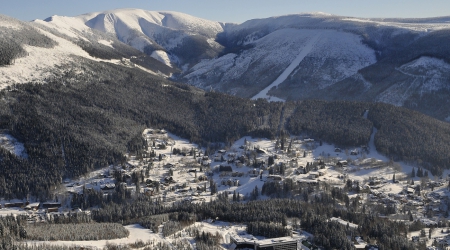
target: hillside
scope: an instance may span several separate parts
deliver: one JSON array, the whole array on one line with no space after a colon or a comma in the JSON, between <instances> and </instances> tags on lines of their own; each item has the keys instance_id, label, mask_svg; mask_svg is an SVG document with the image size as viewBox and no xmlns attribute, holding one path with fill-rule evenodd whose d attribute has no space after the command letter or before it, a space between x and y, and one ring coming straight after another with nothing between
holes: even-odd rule
<instances>
[{"instance_id":1,"label":"hillside","mask_svg":"<svg viewBox=\"0 0 450 250\"><path fill-rule=\"evenodd\" d=\"M37 20L33 23L56 29L82 46L86 40L86 33L94 33L98 36L106 36L110 38L88 38L91 43L83 48L89 52L93 40L97 47L117 47L118 42L111 43L116 39L132 47L163 64L158 70L178 81L207 90L214 90L246 98L257 97L269 98L273 96L272 100L295 100L314 99L382 102L413 109L443 120L450 120L450 105L440 105L448 102L450 90L449 78L445 73L450 61L449 49L444 45L448 39L449 30L448 17L413 19L370 19L336 16L322 13L298 14L251 20L238 24L223 23L207 20L176 12L161 12L136 9L119 9L109 11L90 13L74 17L53 16L43 20ZM287 74L281 79L276 79L283 74Z\"/></svg>"},{"instance_id":2,"label":"hillside","mask_svg":"<svg viewBox=\"0 0 450 250\"><path fill-rule=\"evenodd\" d=\"M379 131L375 137L375 144L379 151L396 160L405 160L422 164L435 174L440 174L450 163L448 154L450 125L413 111L387 104L349 101L326 101L268 102L262 99L251 100L215 92L207 92L188 85L167 80L173 69L109 35L87 27L82 31L75 29L55 29L39 21L30 24L2 16L1 34L3 39L0 49L3 64L1 70L0 128L2 136L12 142L0 152L2 174L0 178L1 196L11 198L25 196L29 193L36 196L47 196L50 189L67 177L79 176L106 165L124 163L124 152L137 150L143 146L139 136L144 127L164 128L205 147L228 144L237 139L246 136L274 138L292 134L313 136L320 140L348 147L366 145L375 126ZM247 49L258 49L262 61L282 62L283 57L272 54L273 44L286 42L290 46L304 46L312 37L318 40L318 44L328 44L338 31L297 30L290 28L277 31L259 39L258 45ZM445 59L433 59L433 55L415 58L412 63L406 63L412 55L405 52L396 58L399 72L428 74L430 67L446 65ZM370 62L371 48L361 46L359 52L353 56L362 60L353 68L349 66L344 70L356 70L362 61ZM350 34L341 34L342 47L349 41L357 47L357 36ZM441 85L424 80L429 90L439 89ZM275 39L281 34L292 36L292 40ZM17 151L10 148L12 143L24 148ZM434 71L445 78L446 70ZM358 71L363 75L371 65ZM336 49L330 49L330 54L340 52ZM312 48L310 53L322 53ZM367 119L362 115L369 110ZM416 43L425 43L419 38ZM248 70L256 68L250 65ZM377 64L385 59L378 59Z\"/></svg>"},{"instance_id":3,"label":"hillside","mask_svg":"<svg viewBox=\"0 0 450 250\"><path fill-rule=\"evenodd\" d=\"M223 32L223 24L190 16L182 13L174 12L163 12L149 11L137 9L120 9L116 10L86 14L74 17L54 16L48 18L43 21L39 20L34 21L45 25L63 30L65 34L73 37L77 37L85 30L90 28L114 36L122 42L131 46L162 62L170 67L177 68L177 67L184 68L196 63L200 60L214 57L221 50L222 46L215 41L216 34Z\"/></svg>"},{"instance_id":4,"label":"hillside","mask_svg":"<svg viewBox=\"0 0 450 250\"><path fill-rule=\"evenodd\" d=\"M183 77L188 83L207 89L213 89L245 97L252 97L275 81L295 59L297 55L306 54L284 80L269 90L268 95L287 100L319 99L332 100L359 100L389 103L398 106L403 106L423 112L443 120L450 119L450 105L439 105L447 102L450 85L448 77L444 74L450 60L448 49L444 45L448 39L449 29L448 18L412 19L361 19L320 14L310 14L291 15L250 21L231 27L218 36L218 41L226 47L223 56L202 62L186 72ZM318 36L312 47L304 46Z\"/></svg>"},{"instance_id":5,"label":"hillside","mask_svg":"<svg viewBox=\"0 0 450 250\"><path fill-rule=\"evenodd\" d=\"M16 84L31 82L40 83L46 83L67 73L76 75L83 73L82 59L100 62L106 62L129 67L139 68L148 73L168 76L178 70L171 68L157 60L144 54L136 49L121 42L113 36L86 27L79 30L73 29L78 26L73 23L66 23L67 30L57 26L45 25L45 22L39 21L27 23L5 16L0 16L0 35L1 39L0 62L0 89L6 88Z\"/></svg>"}]
</instances>

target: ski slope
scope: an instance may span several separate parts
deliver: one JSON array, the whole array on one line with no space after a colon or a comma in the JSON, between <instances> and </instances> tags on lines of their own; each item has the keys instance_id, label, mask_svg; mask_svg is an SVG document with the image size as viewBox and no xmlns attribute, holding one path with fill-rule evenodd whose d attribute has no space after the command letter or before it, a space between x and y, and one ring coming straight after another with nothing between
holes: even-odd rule
<instances>
[{"instance_id":1,"label":"ski slope","mask_svg":"<svg viewBox=\"0 0 450 250\"><path fill-rule=\"evenodd\" d=\"M310 39L308 42L298 55L292 62L282 73L275 81L252 98L253 99L264 98L276 101L282 101L282 99L278 98L271 99L271 98L268 94L269 90L277 86L287 79L287 78L301 62L312 50L314 46L320 35L321 34L317 34L317 35Z\"/></svg>"}]
</instances>

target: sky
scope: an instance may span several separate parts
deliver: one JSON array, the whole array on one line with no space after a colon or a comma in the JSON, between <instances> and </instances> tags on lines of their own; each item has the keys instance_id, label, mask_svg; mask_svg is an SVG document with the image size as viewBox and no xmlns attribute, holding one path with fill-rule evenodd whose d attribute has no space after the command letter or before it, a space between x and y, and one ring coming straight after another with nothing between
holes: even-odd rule
<instances>
[{"instance_id":1,"label":"sky","mask_svg":"<svg viewBox=\"0 0 450 250\"><path fill-rule=\"evenodd\" d=\"M363 17L407 17L412 18L446 16L450 16L450 0L325 0L199 0L75 0L7 0L1 2L0 13L9 16L25 21L30 21L36 19L44 19L53 15L66 16L74 16L92 12L96 12L122 8L137 8L158 11L176 11L202 18L215 21L240 23L251 19L309 12L323 12L342 16Z\"/></svg>"}]
</instances>

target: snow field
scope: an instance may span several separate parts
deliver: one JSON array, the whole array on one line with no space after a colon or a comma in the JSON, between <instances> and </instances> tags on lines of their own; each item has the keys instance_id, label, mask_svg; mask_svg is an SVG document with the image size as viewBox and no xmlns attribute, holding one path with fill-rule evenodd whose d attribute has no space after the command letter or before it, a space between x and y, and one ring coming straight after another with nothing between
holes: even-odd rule
<instances>
[{"instance_id":1,"label":"snow field","mask_svg":"<svg viewBox=\"0 0 450 250\"><path fill-rule=\"evenodd\" d=\"M150 230L143 227L138 224L134 224L130 225L124 226L130 233L128 237L124 238L109 240L87 241L27 241L27 243L34 244L44 244L70 246L89 247L89 249L99 249L97 250L103 249L108 244L122 245L126 245L134 243L137 241L142 240L144 243L149 242L153 242L156 244L159 242L164 242L165 240L159 237L159 235L154 233Z\"/></svg>"},{"instance_id":2,"label":"snow field","mask_svg":"<svg viewBox=\"0 0 450 250\"><path fill-rule=\"evenodd\" d=\"M171 61L168 55L165 51L160 50L156 50L152 52L151 57L152 57L161 62L165 64L170 67L172 67Z\"/></svg>"},{"instance_id":3,"label":"snow field","mask_svg":"<svg viewBox=\"0 0 450 250\"><path fill-rule=\"evenodd\" d=\"M318 39L320 35L318 33L317 35L311 38L300 52L298 55L276 80L263 90L252 98L253 99L264 98L268 98L268 91L272 88L277 86L287 79L288 75L289 76L305 57L312 50L314 45Z\"/></svg>"},{"instance_id":4,"label":"snow field","mask_svg":"<svg viewBox=\"0 0 450 250\"><path fill-rule=\"evenodd\" d=\"M27 156L23 143L18 142L15 138L8 134L4 133L0 133L0 147L2 147L6 149L17 156L25 158L27 158Z\"/></svg>"}]
</instances>

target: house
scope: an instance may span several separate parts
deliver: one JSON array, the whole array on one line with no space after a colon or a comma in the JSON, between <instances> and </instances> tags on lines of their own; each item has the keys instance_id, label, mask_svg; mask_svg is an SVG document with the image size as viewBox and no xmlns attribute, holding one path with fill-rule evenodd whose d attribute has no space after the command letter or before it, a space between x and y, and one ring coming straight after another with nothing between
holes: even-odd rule
<instances>
[{"instance_id":1,"label":"house","mask_svg":"<svg viewBox=\"0 0 450 250\"><path fill-rule=\"evenodd\" d=\"M339 148L335 148L334 152L338 152L339 153L343 151Z\"/></svg>"},{"instance_id":2,"label":"house","mask_svg":"<svg viewBox=\"0 0 450 250\"><path fill-rule=\"evenodd\" d=\"M10 207L22 207L24 206L24 202L15 202L13 203L7 203L3 204L5 205L5 208Z\"/></svg>"},{"instance_id":3,"label":"house","mask_svg":"<svg viewBox=\"0 0 450 250\"><path fill-rule=\"evenodd\" d=\"M113 184L108 184L110 183L104 185L103 184L100 188L103 194L108 193L113 193L115 189L115 185Z\"/></svg>"},{"instance_id":4,"label":"house","mask_svg":"<svg viewBox=\"0 0 450 250\"><path fill-rule=\"evenodd\" d=\"M260 250L267 249L298 250L298 244L297 240L290 237L285 237L266 239L259 240L251 235L230 235L230 239L232 243L228 249L251 249Z\"/></svg>"},{"instance_id":5,"label":"house","mask_svg":"<svg viewBox=\"0 0 450 250\"><path fill-rule=\"evenodd\" d=\"M45 202L41 204L42 208L57 208L61 207L61 203L59 202Z\"/></svg>"},{"instance_id":6,"label":"house","mask_svg":"<svg viewBox=\"0 0 450 250\"><path fill-rule=\"evenodd\" d=\"M231 176L234 177L241 177L245 174L242 172L233 172Z\"/></svg>"},{"instance_id":7,"label":"house","mask_svg":"<svg viewBox=\"0 0 450 250\"><path fill-rule=\"evenodd\" d=\"M174 164L170 163L168 163L164 165L163 168L170 168L174 167Z\"/></svg>"},{"instance_id":8,"label":"house","mask_svg":"<svg viewBox=\"0 0 450 250\"><path fill-rule=\"evenodd\" d=\"M320 176L319 172L309 172L309 178L311 179L315 179L319 177Z\"/></svg>"},{"instance_id":9,"label":"house","mask_svg":"<svg viewBox=\"0 0 450 250\"><path fill-rule=\"evenodd\" d=\"M345 160L340 160L342 161L338 161L336 165L336 166L341 167L347 166L348 164L349 163Z\"/></svg>"},{"instance_id":10,"label":"house","mask_svg":"<svg viewBox=\"0 0 450 250\"><path fill-rule=\"evenodd\" d=\"M299 167L295 170L296 175L297 174L305 174L306 172L306 168L305 170L304 166L301 166Z\"/></svg>"},{"instance_id":11,"label":"house","mask_svg":"<svg viewBox=\"0 0 450 250\"><path fill-rule=\"evenodd\" d=\"M199 182L200 181L205 181L209 179L204 175L202 175L198 177Z\"/></svg>"},{"instance_id":12,"label":"house","mask_svg":"<svg viewBox=\"0 0 450 250\"><path fill-rule=\"evenodd\" d=\"M48 208L47 209L47 213L56 212L60 211L59 210L59 207L50 207Z\"/></svg>"},{"instance_id":13,"label":"house","mask_svg":"<svg viewBox=\"0 0 450 250\"><path fill-rule=\"evenodd\" d=\"M255 151L259 154L266 154L268 153L264 150L259 148L256 148Z\"/></svg>"},{"instance_id":14,"label":"house","mask_svg":"<svg viewBox=\"0 0 450 250\"><path fill-rule=\"evenodd\" d=\"M326 169L321 169L317 171L319 174L319 176L323 176L326 175L327 171Z\"/></svg>"},{"instance_id":15,"label":"house","mask_svg":"<svg viewBox=\"0 0 450 250\"><path fill-rule=\"evenodd\" d=\"M281 181L282 179L282 177L278 175L270 175L266 178L273 180L274 181Z\"/></svg>"},{"instance_id":16,"label":"house","mask_svg":"<svg viewBox=\"0 0 450 250\"><path fill-rule=\"evenodd\" d=\"M257 177L260 173L258 170L254 169L250 171L249 172L250 176L253 177Z\"/></svg>"},{"instance_id":17,"label":"house","mask_svg":"<svg viewBox=\"0 0 450 250\"><path fill-rule=\"evenodd\" d=\"M226 153L226 150L223 149L216 151L222 155Z\"/></svg>"},{"instance_id":18,"label":"house","mask_svg":"<svg viewBox=\"0 0 450 250\"><path fill-rule=\"evenodd\" d=\"M164 178L164 180L166 183L170 183L175 182L173 178L174 177L168 176Z\"/></svg>"},{"instance_id":19,"label":"house","mask_svg":"<svg viewBox=\"0 0 450 250\"><path fill-rule=\"evenodd\" d=\"M350 154L351 155L358 155L359 153L360 152L356 149L355 149L351 151Z\"/></svg>"},{"instance_id":20,"label":"house","mask_svg":"<svg viewBox=\"0 0 450 250\"><path fill-rule=\"evenodd\" d=\"M149 196L153 196L154 194L154 189L152 188L144 188L144 193Z\"/></svg>"}]
</instances>

